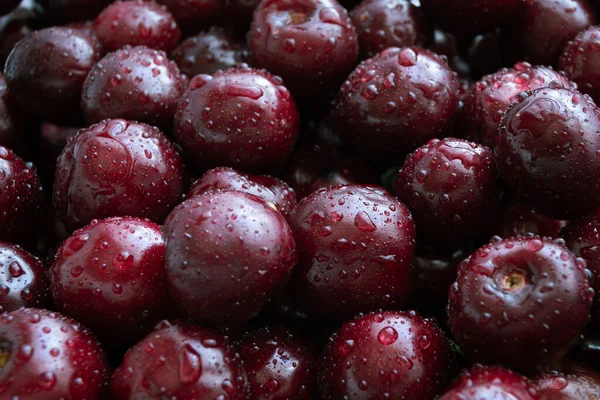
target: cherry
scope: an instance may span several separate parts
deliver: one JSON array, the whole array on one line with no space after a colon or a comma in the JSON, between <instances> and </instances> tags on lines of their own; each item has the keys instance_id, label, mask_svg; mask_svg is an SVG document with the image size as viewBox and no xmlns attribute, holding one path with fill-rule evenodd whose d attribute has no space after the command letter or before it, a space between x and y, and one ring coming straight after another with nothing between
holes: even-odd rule
<instances>
[{"instance_id":1,"label":"cherry","mask_svg":"<svg viewBox=\"0 0 600 400\"><path fill-rule=\"evenodd\" d=\"M30 163L26 163L7 148L0 146L0 207L2 211L0 215L0 240L14 241L22 239L31 231L39 215L43 200L43 191L35 168Z\"/></svg>"},{"instance_id":2,"label":"cherry","mask_svg":"<svg viewBox=\"0 0 600 400\"><path fill-rule=\"evenodd\" d=\"M337 333L332 336L324 352L319 375L319 390L323 400L348 398L360 400L365 399L396 399L427 400L435 398L448 384L453 363L453 356L450 342L443 333L431 320L423 318L413 311L405 312L389 311L369 314L345 323Z\"/></svg>"},{"instance_id":3,"label":"cherry","mask_svg":"<svg viewBox=\"0 0 600 400\"><path fill-rule=\"evenodd\" d=\"M596 71L600 63L600 27L596 26L592 26L578 34L575 39L567 44L560 59L559 68L565 72L566 76L576 82L582 92L588 94L598 102L600 99L600 75Z\"/></svg>"},{"instance_id":4,"label":"cherry","mask_svg":"<svg viewBox=\"0 0 600 400\"><path fill-rule=\"evenodd\" d=\"M55 24L66 24L72 22L86 21L94 18L106 7L115 0L38 0L38 1L46 13L48 18Z\"/></svg>"},{"instance_id":5,"label":"cherry","mask_svg":"<svg viewBox=\"0 0 600 400\"><path fill-rule=\"evenodd\" d=\"M519 237L495 241L479 249L459 267L457 279L451 287L448 311L450 328L457 342L465 353L476 360L506 365L525 371L538 364L558 359L564 355L583 330L589 319L589 312L593 296L584 268L585 263L560 244L551 240L534 237Z\"/></svg>"},{"instance_id":6,"label":"cherry","mask_svg":"<svg viewBox=\"0 0 600 400\"><path fill-rule=\"evenodd\" d=\"M96 62L100 59L101 43L79 30L62 27L53 27L36 31L19 42L11 53L7 60L5 68L5 78L11 94L23 110L54 123L76 123L82 118L79 109L80 95L86 76Z\"/></svg>"},{"instance_id":7,"label":"cherry","mask_svg":"<svg viewBox=\"0 0 600 400\"><path fill-rule=\"evenodd\" d=\"M49 286L45 274L45 270L44 266L40 260L18 246L5 242L0 242L0 312L12 311L22 307L44 307L49 305Z\"/></svg>"},{"instance_id":8,"label":"cherry","mask_svg":"<svg viewBox=\"0 0 600 400\"><path fill-rule=\"evenodd\" d=\"M420 9L408 0L364 0L352 11L351 16L357 32L361 58L369 58L389 47L423 46L427 41L427 26Z\"/></svg>"},{"instance_id":9,"label":"cherry","mask_svg":"<svg viewBox=\"0 0 600 400\"><path fill-rule=\"evenodd\" d=\"M283 289L297 260L292 232L284 218L270 203L252 194L236 191L210 191L186 201L174 209L165 222L164 230L167 243L167 279L173 303L187 315L195 320L214 325L218 324L235 325L253 318L276 293Z\"/></svg>"},{"instance_id":10,"label":"cherry","mask_svg":"<svg viewBox=\"0 0 600 400\"><path fill-rule=\"evenodd\" d=\"M505 112L511 103L515 101L520 92L537 89L550 86L555 87L576 88L575 84L570 81L563 75L549 68L540 66L534 67L525 62L519 62L510 69L503 69L493 74L485 76L472 87L465 101L463 116L460 127L462 133L477 142L493 148L496 144L496 137L500 123Z\"/></svg>"},{"instance_id":11,"label":"cherry","mask_svg":"<svg viewBox=\"0 0 600 400\"><path fill-rule=\"evenodd\" d=\"M172 323L163 320L154 331L127 352L121 364L114 372L110 382L110 390L111 398L117 400L130 400L143 398L148 400L177 399L216 399L247 400L247 379L239 356L223 336L206 329L180 322Z\"/></svg>"},{"instance_id":12,"label":"cherry","mask_svg":"<svg viewBox=\"0 0 600 400\"><path fill-rule=\"evenodd\" d=\"M147 220L128 217L120 218L116 217L94 222L76 232L64 242L58 251L50 271L52 295L56 306L64 313L78 320L90 328L107 344L115 346L132 344L151 331L152 327L167 314L167 296L165 264L166 247L159 226Z\"/></svg>"},{"instance_id":13,"label":"cherry","mask_svg":"<svg viewBox=\"0 0 600 400\"><path fill-rule=\"evenodd\" d=\"M188 34L194 34L202 30L205 30L221 21L225 2L222 0L156 0L167 6L168 10L172 13L182 30Z\"/></svg>"},{"instance_id":14,"label":"cherry","mask_svg":"<svg viewBox=\"0 0 600 400\"><path fill-rule=\"evenodd\" d=\"M515 60L526 60L533 64L552 65L557 61L565 44L576 36L578 32L596 24L597 20L591 5L587 0L538 0L523 2L519 12L512 14L513 20L502 33L505 50Z\"/></svg>"},{"instance_id":15,"label":"cherry","mask_svg":"<svg viewBox=\"0 0 600 400\"><path fill-rule=\"evenodd\" d=\"M600 135L600 109L595 105L590 97L570 89L543 88L517 97L517 101L511 105L502 121L498 134L495 155L499 172L507 185L522 202L537 207L543 213L552 218L567 219L583 215L600 206L600 182L590 178L600 169Z\"/></svg>"},{"instance_id":16,"label":"cherry","mask_svg":"<svg viewBox=\"0 0 600 400\"><path fill-rule=\"evenodd\" d=\"M94 21L94 31L106 51L114 51L122 48L127 45L136 46L143 46L167 52L172 51L177 45L181 37L181 33L173 17L166 7L153 2L145 2L140 0L112 2Z\"/></svg>"},{"instance_id":17,"label":"cherry","mask_svg":"<svg viewBox=\"0 0 600 400\"><path fill-rule=\"evenodd\" d=\"M417 227L417 235L420 242L436 247L454 248L460 244L465 244L485 234L489 227L489 219L499 208L499 192L496 180L496 172L491 149L462 139L446 138L441 140L433 139L406 158L395 183L395 187L398 197L411 211Z\"/></svg>"},{"instance_id":18,"label":"cherry","mask_svg":"<svg viewBox=\"0 0 600 400\"><path fill-rule=\"evenodd\" d=\"M237 66L243 63L244 55L241 44L239 44L233 39L226 35L224 29L212 27L209 31L200 33L185 40L172 52L171 57L178 65L182 73L186 74L190 78L200 74L212 75L219 70L223 70Z\"/></svg>"},{"instance_id":19,"label":"cherry","mask_svg":"<svg viewBox=\"0 0 600 400\"><path fill-rule=\"evenodd\" d=\"M290 399L301 400L313 400L316 395L316 353L310 345L286 329L265 327L246 335L239 344L241 358L248 376L250 387L253 394L252 399L259 399L284 400Z\"/></svg>"},{"instance_id":20,"label":"cherry","mask_svg":"<svg viewBox=\"0 0 600 400\"><path fill-rule=\"evenodd\" d=\"M469 370L465 370L461 375L438 400L444 400L467 399L471 400L480 399L500 399L523 400L541 400L539 395L536 390L534 384L525 377L505 368L494 366L485 366L477 364Z\"/></svg>"},{"instance_id":21,"label":"cherry","mask_svg":"<svg viewBox=\"0 0 600 400\"><path fill-rule=\"evenodd\" d=\"M36 5L33 0L23 0L17 9L6 15L0 17L0 65L4 66L7 58L12 50L19 41L33 32L34 28L38 25L39 16L34 9Z\"/></svg>"},{"instance_id":22,"label":"cherry","mask_svg":"<svg viewBox=\"0 0 600 400\"><path fill-rule=\"evenodd\" d=\"M377 309L381 307L400 307L405 303L412 285L412 264L415 244L414 239L414 224L409 210L383 188L363 185L341 185L320 189L300 201L289 218L298 250L299 260L288 288L293 300L311 315L319 318L340 319L353 316L356 312Z\"/></svg>"},{"instance_id":23,"label":"cherry","mask_svg":"<svg viewBox=\"0 0 600 400\"><path fill-rule=\"evenodd\" d=\"M268 202L284 215L288 215L292 210L296 204L296 198L294 190L284 182L278 179L269 176L245 174L228 167L219 167L208 171L194 183L187 197L189 198L200 195L210 190L235 190L244 192L255 195Z\"/></svg>"},{"instance_id":24,"label":"cherry","mask_svg":"<svg viewBox=\"0 0 600 400\"><path fill-rule=\"evenodd\" d=\"M568 400L593 399L600 394L600 375L595 371L580 364L563 361L560 364L558 371L553 371L539 375L536 379L536 385L538 392L543 400Z\"/></svg>"},{"instance_id":25,"label":"cherry","mask_svg":"<svg viewBox=\"0 0 600 400\"><path fill-rule=\"evenodd\" d=\"M591 315L592 316L591 323L594 328L600 331L600 260L598 256L600 249L600 212L595 213L575 221L570 222L563 232L562 236L566 239L567 245L576 256L581 257L586 260L588 269L592 272L593 276L592 285L596 292Z\"/></svg>"},{"instance_id":26,"label":"cherry","mask_svg":"<svg viewBox=\"0 0 600 400\"><path fill-rule=\"evenodd\" d=\"M280 80L264 70L252 69L244 66L224 71L219 71L212 76L206 75L198 75L191 80L189 90L178 100L174 126L174 133L177 140L181 145L190 163L200 169L229 166L245 170L266 171L281 165L292 150L299 130L299 117L294 101Z\"/></svg>"},{"instance_id":27,"label":"cherry","mask_svg":"<svg viewBox=\"0 0 600 400\"><path fill-rule=\"evenodd\" d=\"M170 126L175 108L175 103L184 91L187 85L187 79L179 70L175 62L169 60L164 52L155 50L142 46L125 48L108 54L93 67L86 79L81 96L81 102L84 114L88 123L98 122L108 118L124 118L161 126Z\"/></svg>"},{"instance_id":28,"label":"cherry","mask_svg":"<svg viewBox=\"0 0 600 400\"><path fill-rule=\"evenodd\" d=\"M86 225L92 220L114 216L128 216L148 218L160 224L175 205L179 203L187 189L186 174L181 158L175 146L156 128L146 125L120 119L108 120L81 131L67 145L58 160L53 192L53 201L59 215L67 227L71 231Z\"/></svg>"},{"instance_id":29,"label":"cherry","mask_svg":"<svg viewBox=\"0 0 600 400\"><path fill-rule=\"evenodd\" d=\"M501 225L498 231L498 235L503 238L507 238L515 236L530 236L535 235L543 237L557 238L560 234L561 229L567 225L567 221L551 219L538 212L533 208L513 202L504 208Z\"/></svg>"},{"instance_id":30,"label":"cherry","mask_svg":"<svg viewBox=\"0 0 600 400\"><path fill-rule=\"evenodd\" d=\"M28 149L29 142L28 137L28 126L26 118L10 95L4 76L0 73L0 145L11 149L21 155L29 155L30 149Z\"/></svg>"},{"instance_id":31,"label":"cherry","mask_svg":"<svg viewBox=\"0 0 600 400\"><path fill-rule=\"evenodd\" d=\"M99 343L86 329L75 321L56 313L41 309L20 309L0 315L0 387L0 395L7 399L32 400L78 399L99 400L104 399L105 387L109 372L109 367Z\"/></svg>"},{"instance_id":32,"label":"cherry","mask_svg":"<svg viewBox=\"0 0 600 400\"><path fill-rule=\"evenodd\" d=\"M298 0L282 1L267 0L260 3L255 10L251 29L248 35L251 64L264 68L277 75L281 76L286 84L295 95L304 100L312 100L313 96L322 96L331 90L335 90L355 65L358 53L357 36L352 22L345 9L335 0Z\"/></svg>"},{"instance_id":33,"label":"cherry","mask_svg":"<svg viewBox=\"0 0 600 400\"><path fill-rule=\"evenodd\" d=\"M431 138L443 133L451 127L458 103L457 93L458 87L456 76L441 57L429 51L416 48L389 48L359 65L343 85L337 99L334 112L338 122L340 131L364 156L373 159L392 159L412 150Z\"/></svg>"}]
</instances>

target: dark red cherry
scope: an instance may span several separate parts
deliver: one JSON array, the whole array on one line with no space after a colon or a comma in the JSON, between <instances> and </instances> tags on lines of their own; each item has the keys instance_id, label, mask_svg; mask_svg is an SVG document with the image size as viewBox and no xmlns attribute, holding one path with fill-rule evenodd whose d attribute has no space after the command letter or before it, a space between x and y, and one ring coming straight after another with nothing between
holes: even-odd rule
<instances>
[{"instance_id":1,"label":"dark red cherry","mask_svg":"<svg viewBox=\"0 0 600 400\"><path fill-rule=\"evenodd\" d=\"M101 400L105 398L105 390L109 372L109 366L100 345L88 330L75 321L60 314L37 308L20 309L0 315L0 380L2 397L7 399L34 400L78 399Z\"/></svg>"},{"instance_id":2,"label":"dark red cherry","mask_svg":"<svg viewBox=\"0 0 600 400\"><path fill-rule=\"evenodd\" d=\"M0 312L12 311L22 307L35 307L42 308L49 305L49 285L45 275L46 270L40 260L18 246L5 242L0 242Z\"/></svg>"},{"instance_id":3,"label":"dark red cherry","mask_svg":"<svg viewBox=\"0 0 600 400\"><path fill-rule=\"evenodd\" d=\"M583 365L563 360L560 364L557 370L540 374L536 378L536 386L542 400L594 400L600 393L600 374L593 370Z\"/></svg>"},{"instance_id":4,"label":"dark red cherry","mask_svg":"<svg viewBox=\"0 0 600 400\"><path fill-rule=\"evenodd\" d=\"M85 81L81 97L81 104L87 123L95 123L107 118L125 118L163 127L171 125L177 99L183 94L187 85L187 79L180 71L175 62L169 60L164 52L155 50L142 46L125 48L108 54L93 67Z\"/></svg>"},{"instance_id":5,"label":"dark red cherry","mask_svg":"<svg viewBox=\"0 0 600 400\"><path fill-rule=\"evenodd\" d=\"M468 370L463 371L461 375L438 400L459 400L457 399L474 400L494 399L503 400L543 400L535 389L535 385L525 377L507 369L497 366L485 366L478 364Z\"/></svg>"},{"instance_id":6,"label":"dark red cherry","mask_svg":"<svg viewBox=\"0 0 600 400\"><path fill-rule=\"evenodd\" d=\"M579 337L588 321L593 295L585 270L585 262L578 258L565 247L554 241L537 237L520 237L495 241L479 249L459 267L457 279L451 287L448 311L450 328L457 342L465 353L476 360L505 365L522 370L527 370L536 365L558 359L565 355L575 340Z\"/></svg>"},{"instance_id":7,"label":"dark red cherry","mask_svg":"<svg viewBox=\"0 0 600 400\"><path fill-rule=\"evenodd\" d=\"M115 346L131 345L151 331L155 324L166 316L168 300L166 281L165 260L166 248L159 226L147 220L129 217L118 217L94 222L76 232L64 242L58 251L50 271L52 295L56 306L64 313L78 320L94 331L106 345Z\"/></svg>"},{"instance_id":8,"label":"dark red cherry","mask_svg":"<svg viewBox=\"0 0 600 400\"><path fill-rule=\"evenodd\" d=\"M19 41L33 32L34 28L38 27L39 23L39 14L35 11L34 7L37 3L32 0L24 0L17 9L6 15L0 17L0 61L1 71L3 71L3 67L11 51Z\"/></svg>"},{"instance_id":9,"label":"dark red cherry","mask_svg":"<svg viewBox=\"0 0 600 400\"><path fill-rule=\"evenodd\" d=\"M578 34L573 41L569 42L564 49L559 62L559 66L560 70L565 72L566 76L577 83L579 90L591 96L596 102L600 101L600 74L597 72L600 65L600 27L596 26L592 26Z\"/></svg>"},{"instance_id":10,"label":"dark red cherry","mask_svg":"<svg viewBox=\"0 0 600 400\"><path fill-rule=\"evenodd\" d=\"M324 352L318 378L321 399L330 400L347 398L360 400L375 399L395 399L428 400L435 398L449 383L454 359L450 342L443 333L431 320L423 318L413 311L405 312L388 311L381 313L373 313L345 323L337 333L332 336Z\"/></svg>"},{"instance_id":11,"label":"dark red cherry","mask_svg":"<svg viewBox=\"0 0 600 400\"><path fill-rule=\"evenodd\" d=\"M396 47L423 46L427 41L428 31L426 22L421 13L421 9L408 0L364 0L352 11L351 16L357 32L361 58L369 58L389 47Z\"/></svg>"},{"instance_id":12,"label":"dark red cherry","mask_svg":"<svg viewBox=\"0 0 600 400\"><path fill-rule=\"evenodd\" d=\"M59 215L70 231L84 226L94 219L99 219L114 216L130 216L148 218L160 224L175 205L180 202L187 189L187 178L182 160L175 146L156 128L146 125L120 119L108 120L81 131L68 143L58 160L53 192L53 201Z\"/></svg>"},{"instance_id":13,"label":"dark red cherry","mask_svg":"<svg viewBox=\"0 0 600 400\"><path fill-rule=\"evenodd\" d=\"M0 227L0 240L11 241L20 241L33 231L43 203L43 191L35 167L30 163L26 163L7 148L0 146L0 210Z\"/></svg>"},{"instance_id":14,"label":"dark red cherry","mask_svg":"<svg viewBox=\"0 0 600 400\"><path fill-rule=\"evenodd\" d=\"M558 59L566 43L577 35L581 31L596 23L597 19L592 7L588 0L536 0L522 2L522 6L517 13L512 14L512 19L502 32L503 44L506 53L515 61L525 60L533 64L546 65L554 65Z\"/></svg>"},{"instance_id":15,"label":"dark red cherry","mask_svg":"<svg viewBox=\"0 0 600 400\"><path fill-rule=\"evenodd\" d=\"M383 188L363 185L341 185L321 189L304 198L294 210L289 219L297 246L299 260L288 288L293 300L311 315L322 318L341 319L353 316L358 312L386 307L401 307L406 301L413 282L414 224L408 209Z\"/></svg>"},{"instance_id":16,"label":"dark red cherry","mask_svg":"<svg viewBox=\"0 0 600 400\"><path fill-rule=\"evenodd\" d=\"M243 63L244 59L244 51L241 44L227 35L223 29L213 27L209 31L200 33L185 40L172 52L171 57L178 65L182 73L186 74L190 78L200 74L212 75L219 70L223 70L237 66Z\"/></svg>"},{"instance_id":17,"label":"dark red cherry","mask_svg":"<svg viewBox=\"0 0 600 400\"><path fill-rule=\"evenodd\" d=\"M492 151L487 147L460 139L446 138L441 140L433 139L406 158L395 183L395 189L398 197L411 211L416 223L418 239L423 243L438 248L454 248L458 245L465 244L486 234L490 227L489 220L498 210L500 193L497 185L496 174Z\"/></svg>"},{"instance_id":18,"label":"dark red cherry","mask_svg":"<svg viewBox=\"0 0 600 400\"><path fill-rule=\"evenodd\" d=\"M187 34L194 34L200 31L205 30L220 23L222 19L222 15L226 0L156 0L160 3L165 5L173 16L183 31Z\"/></svg>"},{"instance_id":19,"label":"dark red cherry","mask_svg":"<svg viewBox=\"0 0 600 400\"><path fill-rule=\"evenodd\" d=\"M358 52L357 36L351 20L346 10L335 0L291 0L287 1L265 0L259 4L255 10L251 29L248 35L251 65L264 68L272 73L282 77L287 87L301 99L314 101L313 96L322 96L331 90L335 90L356 64Z\"/></svg>"},{"instance_id":20,"label":"dark red cherry","mask_svg":"<svg viewBox=\"0 0 600 400\"><path fill-rule=\"evenodd\" d=\"M163 320L154 331L127 352L121 364L114 372L110 381L110 389L111 399L124 400L145 399L149 400L178 399L215 399L248 400L247 379L239 356L224 336L206 329L180 322L172 323Z\"/></svg>"},{"instance_id":21,"label":"dark red cherry","mask_svg":"<svg viewBox=\"0 0 600 400\"><path fill-rule=\"evenodd\" d=\"M458 85L456 76L441 57L429 51L416 48L389 48L359 65L349 77L342 87L337 99L334 112L339 125L339 131L357 150L370 159L393 159L417 147L433 137L444 134L451 126L457 109L458 101L457 95Z\"/></svg>"},{"instance_id":22,"label":"dark red cherry","mask_svg":"<svg viewBox=\"0 0 600 400\"><path fill-rule=\"evenodd\" d=\"M285 218L268 202L252 194L236 191L210 191L186 201L174 209L165 222L164 230L167 243L167 278L173 303L187 315L195 320L214 325L218 324L233 325L246 321L256 316L272 297L281 291L288 281L292 268L297 262L294 239Z\"/></svg>"},{"instance_id":23,"label":"dark red cherry","mask_svg":"<svg viewBox=\"0 0 600 400\"><path fill-rule=\"evenodd\" d=\"M173 17L164 6L159 5L153 1L131 0L133 1L119 1L111 4L95 19L93 27L95 33L106 51L111 52L122 48L127 45L136 46L145 46L158 50L162 50L168 53L176 47L181 37L181 33Z\"/></svg>"},{"instance_id":24,"label":"dark red cherry","mask_svg":"<svg viewBox=\"0 0 600 400\"><path fill-rule=\"evenodd\" d=\"M76 123L82 119L79 105L82 88L87 75L101 56L101 49L99 41L77 29L54 27L36 31L19 42L9 56L4 71L7 84L11 94L23 110L36 116L55 123Z\"/></svg>"},{"instance_id":25,"label":"dark red cherry","mask_svg":"<svg viewBox=\"0 0 600 400\"><path fill-rule=\"evenodd\" d=\"M106 7L115 0L37 0L43 8L49 20L56 24L67 24L73 22L87 21L94 18Z\"/></svg>"},{"instance_id":26,"label":"dark red cherry","mask_svg":"<svg viewBox=\"0 0 600 400\"><path fill-rule=\"evenodd\" d=\"M496 144L497 132L503 116L510 104L516 100L518 93L545 87L555 87L576 88L576 86L563 75L549 68L540 66L533 67L530 63L520 62L510 69L503 69L493 74L485 76L472 87L465 101L460 128L462 134L477 142L493 148Z\"/></svg>"},{"instance_id":27,"label":"dark red cherry","mask_svg":"<svg viewBox=\"0 0 600 400\"><path fill-rule=\"evenodd\" d=\"M239 342L240 355L247 373L251 391L253 395L252 399L286 400L290 399L301 400L311 400L316 398L316 352L308 342L297 337L291 332L283 328L265 327L247 335Z\"/></svg>"},{"instance_id":28,"label":"dark red cherry","mask_svg":"<svg viewBox=\"0 0 600 400\"><path fill-rule=\"evenodd\" d=\"M519 200L526 204L536 207L547 216L558 219L569 219L589 213L600 206L600 181L589 178L595 175L600 168L600 109L595 105L590 97L570 89L543 88L518 97L517 101L508 109L498 132L495 159L501 177Z\"/></svg>"},{"instance_id":29,"label":"dark red cherry","mask_svg":"<svg viewBox=\"0 0 600 400\"><path fill-rule=\"evenodd\" d=\"M208 171L201 176L193 185L188 195L188 198L200 195L211 190L236 190L255 195L268 202L284 215L288 215L292 210L296 204L296 196L294 190L288 186L288 184L278 179L269 176L245 174L231 168L225 167L219 167Z\"/></svg>"},{"instance_id":30,"label":"dark red cherry","mask_svg":"<svg viewBox=\"0 0 600 400\"><path fill-rule=\"evenodd\" d=\"M501 224L497 232L500 237L505 238L516 236L530 236L535 235L543 237L557 238L560 234L561 229L567 225L567 221L552 219L540 213L532 207L526 206L513 202L504 208Z\"/></svg>"},{"instance_id":31,"label":"dark red cherry","mask_svg":"<svg viewBox=\"0 0 600 400\"><path fill-rule=\"evenodd\" d=\"M199 74L190 81L189 89L178 101L174 124L174 133L190 163L200 169L229 166L243 170L268 171L281 165L292 151L299 129L299 117L294 101L280 79L263 70L258 70L245 67L219 71L212 76Z\"/></svg>"}]
</instances>

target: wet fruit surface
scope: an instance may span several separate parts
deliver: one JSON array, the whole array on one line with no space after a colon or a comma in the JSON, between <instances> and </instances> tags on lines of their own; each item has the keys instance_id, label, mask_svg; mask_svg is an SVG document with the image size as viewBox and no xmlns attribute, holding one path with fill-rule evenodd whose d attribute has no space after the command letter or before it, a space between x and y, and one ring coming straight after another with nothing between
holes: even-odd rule
<instances>
[{"instance_id":1,"label":"wet fruit surface","mask_svg":"<svg viewBox=\"0 0 600 400\"><path fill-rule=\"evenodd\" d=\"M292 150L299 130L299 116L293 99L281 80L265 71L242 67L225 71L220 71L212 75L199 75L190 80L189 89L178 101L174 125L174 132L176 139L181 145L190 163L200 169L228 166L241 169L267 171L281 165Z\"/></svg>"},{"instance_id":2,"label":"wet fruit surface","mask_svg":"<svg viewBox=\"0 0 600 400\"><path fill-rule=\"evenodd\" d=\"M352 73L342 87L337 99L334 112L340 127L340 131L360 153L371 159L392 159L412 150L424 143L429 139L445 132L453 121L458 102L457 93L458 86L455 74L441 58L428 50L416 48L390 48L359 65Z\"/></svg>"},{"instance_id":3,"label":"wet fruit surface","mask_svg":"<svg viewBox=\"0 0 600 400\"><path fill-rule=\"evenodd\" d=\"M352 69L356 62L358 53L358 45L355 29L347 12L336 0L294 0L282 1L270 0L259 3L254 13L252 27L248 35L251 64L267 69L271 72L282 77L285 83L296 96L308 100L313 96L322 95L338 86Z\"/></svg>"},{"instance_id":4,"label":"wet fruit surface","mask_svg":"<svg viewBox=\"0 0 600 400\"><path fill-rule=\"evenodd\" d=\"M158 400L165 398L195 399L218 399L243 400L247 399L247 379L240 359L225 337L206 329L178 322L173 324L165 321L158 325L156 329L127 353L120 366L114 371L110 384L110 393L113 399L133 399L140 398Z\"/></svg>"},{"instance_id":5,"label":"wet fruit surface","mask_svg":"<svg viewBox=\"0 0 600 400\"><path fill-rule=\"evenodd\" d=\"M565 400L586 399L595 400L600 393L600 375L595 371L583 365L564 361L559 366L558 371L553 371L539 375L536 379L536 385L538 392L543 400Z\"/></svg>"},{"instance_id":6,"label":"wet fruit surface","mask_svg":"<svg viewBox=\"0 0 600 400\"><path fill-rule=\"evenodd\" d=\"M164 6L161 6L154 2L144 2L140 0L116 2L108 6L94 21L94 31L106 51L115 51L127 45L136 46L143 46L167 52L172 51L177 45L181 37L181 33L173 17Z\"/></svg>"},{"instance_id":7,"label":"wet fruit surface","mask_svg":"<svg viewBox=\"0 0 600 400\"><path fill-rule=\"evenodd\" d=\"M256 315L273 296L282 291L297 260L292 232L283 216L269 203L254 195L236 191L209 192L189 199L174 209L165 222L164 230L167 243L167 271L169 288L173 302L188 316L203 323L232 325L249 320Z\"/></svg>"},{"instance_id":8,"label":"wet fruit surface","mask_svg":"<svg viewBox=\"0 0 600 400\"><path fill-rule=\"evenodd\" d=\"M34 32L18 43L7 60L4 72L9 90L22 109L40 118L44 118L55 123L75 123L81 120L81 114L79 109L80 93L87 75L95 63L100 59L101 51L100 43L94 38L85 34L81 30L62 27L53 27Z\"/></svg>"},{"instance_id":9,"label":"wet fruit surface","mask_svg":"<svg viewBox=\"0 0 600 400\"><path fill-rule=\"evenodd\" d=\"M320 189L302 200L289 218L298 250L299 260L288 288L292 298L310 314L321 318L340 319L353 316L356 312L376 309L382 307L402 306L407 299L412 282L414 246L414 224L408 209L382 188L373 186L343 185Z\"/></svg>"},{"instance_id":10,"label":"wet fruit surface","mask_svg":"<svg viewBox=\"0 0 600 400\"><path fill-rule=\"evenodd\" d=\"M449 382L453 360L450 343L443 333L432 321L421 317L413 311L405 312L389 312L373 313L345 323L337 333L331 338L322 358L318 381L321 398L326 400L343 398L362 399L408 398L416 400L424 400L433 398L443 390Z\"/></svg>"},{"instance_id":11,"label":"wet fruit surface","mask_svg":"<svg viewBox=\"0 0 600 400\"><path fill-rule=\"evenodd\" d=\"M115 119L102 122L82 131L68 143L58 160L53 193L54 206L65 224L71 231L88 224L91 220L115 216L131 216L148 218L160 224L173 207L180 202L187 189L186 171L176 148L158 129L146 125L119 119Z\"/></svg>"},{"instance_id":12,"label":"wet fruit surface","mask_svg":"<svg viewBox=\"0 0 600 400\"><path fill-rule=\"evenodd\" d=\"M458 344L475 360L506 365L522 370L526 370L538 363L548 362L563 357L588 321L593 295L585 270L585 261L578 259L564 246L551 240L534 237L521 237L495 241L479 249L465 262L460 265L457 279L451 287L448 311L450 328Z\"/></svg>"},{"instance_id":13,"label":"wet fruit surface","mask_svg":"<svg viewBox=\"0 0 600 400\"><path fill-rule=\"evenodd\" d=\"M150 221L136 218L125 217L102 220L77 231L65 241L57 253L51 269L51 286L53 299L57 307L64 313L80 321L95 332L106 345L117 346L130 345L150 331L157 322L166 316L168 300L166 284L166 272L164 267L166 250L160 227Z\"/></svg>"},{"instance_id":14,"label":"wet fruit surface","mask_svg":"<svg viewBox=\"0 0 600 400\"><path fill-rule=\"evenodd\" d=\"M81 399L100 400L104 398L105 387L109 372L109 367L99 343L85 328L69 318L43 309L30 308L17 310L0 315L0 343L2 366L0 370L0 395L8 399L43 400L66 399L70 400Z\"/></svg>"},{"instance_id":15,"label":"wet fruit surface","mask_svg":"<svg viewBox=\"0 0 600 400\"><path fill-rule=\"evenodd\" d=\"M579 90L591 96L595 101L600 100L600 76L597 72L600 61L600 28L593 26L584 31L580 32L575 39L567 44L562 54L559 64L560 70L565 72L566 76L577 83Z\"/></svg>"},{"instance_id":16,"label":"wet fruit surface","mask_svg":"<svg viewBox=\"0 0 600 400\"><path fill-rule=\"evenodd\" d=\"M600 185L593 179L589 179L600 167L600 111L590 97L570 89L560 89L544 88L519 96L516 102L508 109L499 129L495 153L497 167L504 181L524 203L537 207L548 216L559 219L576 217L590 212L600 205L599 199Z\"/></svg>"},{"instance_id":17,"label":"wet fruit surface","mask_svg":"<svg viewBox=\"0 0 600 400\"><path fill-rule=\"evenodd\" d=\"M500 237L505 238L516 236L528 236L535 235L543 237L548 237L555 238L559 237L561 229L567 225L567 221L548 218L531 207L521 205L516 203L512 203L505 208L503 213L501 225L497 233Z\"/></svg>"}]
</instances>

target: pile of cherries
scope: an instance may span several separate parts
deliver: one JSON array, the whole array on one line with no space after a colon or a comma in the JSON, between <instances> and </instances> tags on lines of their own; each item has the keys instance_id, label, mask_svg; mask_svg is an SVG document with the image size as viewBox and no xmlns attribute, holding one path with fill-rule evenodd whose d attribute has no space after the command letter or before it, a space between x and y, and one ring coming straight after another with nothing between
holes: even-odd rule
<instances>
[{"instance_id":1,"label":"pile of cherries","mask_svg":"<svg viewBox=\"0 0 600 400\"><path fill-rule=\"evenodd\" d=\"M1 0L0 9L0 183L0 400L600 400L600 271L600 107L600 1L588 0L197 0Z\"/></svg>"}]
</instances>

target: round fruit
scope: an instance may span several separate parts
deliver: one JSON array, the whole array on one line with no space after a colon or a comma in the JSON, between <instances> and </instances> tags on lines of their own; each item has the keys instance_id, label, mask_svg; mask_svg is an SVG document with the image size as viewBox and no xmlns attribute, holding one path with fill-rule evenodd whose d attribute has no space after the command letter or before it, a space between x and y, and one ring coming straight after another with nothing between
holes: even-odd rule
<instances>
[{"instance_id":1,"label":"round fruit","mask_svg":"<svg viewBox=\"0 0 600 400\"><path fill-rule=\"evenodd\" d=\"M512 203L504 209L502 221L498 233L499 237L506 238L517 236L536 236L555 238L559 237L561 229L566 226L568 221L551 219L538 212L533 208L521 205L517 203Z\"/></svg>"},{"instance_id":2,"label":"round fruit","mask_svg":"<svg viewBox=\"0 0 600 400\"><path fill-rule=\"evenodd\" d=\"M600 65L600 26L593 26L579 33L574 40L568 43L565 48L559 63L560 70L564 71L567 77L574 81L579 86L579 90L591 96L596 102L600 101L600 73L597 72Z\"/></svg>"},{"instance_id":3,"label":"round fruit","mask_svg":"<svg viewBox=\"0 0 600 400\"><path fill-rule=\"evenodd\" d=\"M600 375L595 371L589 368L579 364L564 361L560 363L559 370L539 375L536 380L536 384L537 390L543 400L592 400L600 394Z\"/></svg>"}]
</instances>

